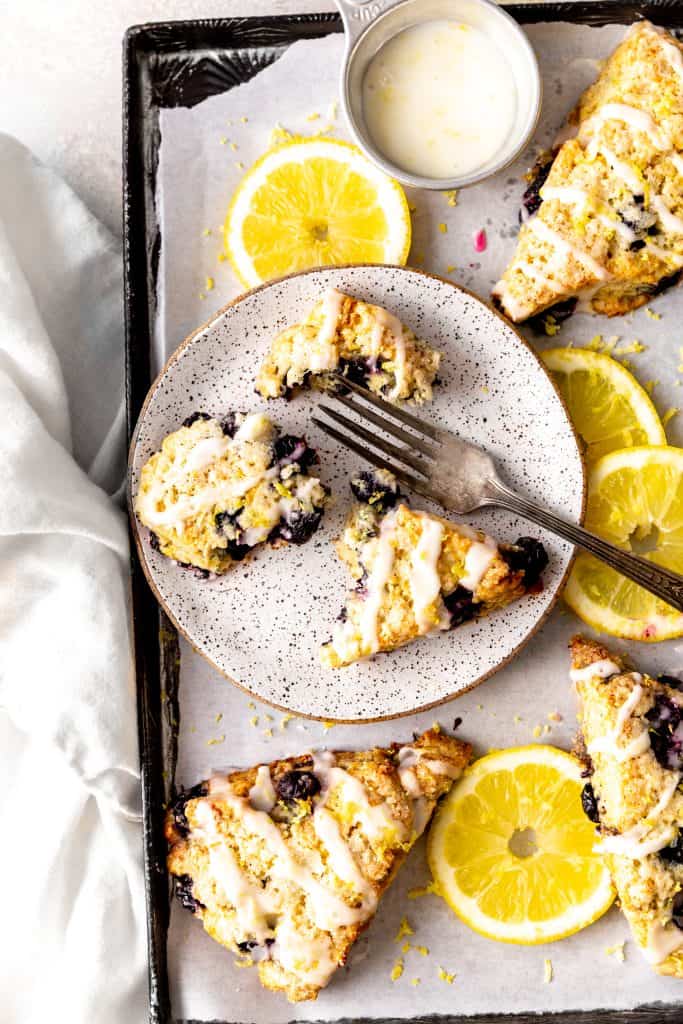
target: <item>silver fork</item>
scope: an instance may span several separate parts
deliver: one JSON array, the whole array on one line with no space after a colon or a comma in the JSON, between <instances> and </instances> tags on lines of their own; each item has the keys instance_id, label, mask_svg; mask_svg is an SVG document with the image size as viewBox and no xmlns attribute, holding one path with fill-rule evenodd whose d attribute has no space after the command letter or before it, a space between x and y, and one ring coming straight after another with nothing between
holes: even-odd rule
<instances>
[{"instance_id":1,"label":"silver fork","mask_svg":"<svg viewBox=\"0 0 683 1024\"><path fill-rule=\"evenodd\" d=\"M334 394L334 399L353 412L364 423L358 423L327 405L320 404L317 409L345 432L340 431L314 414L312 421L331 437L377 467L391 471L402 484L462 516L485 506L501 507L528 519L587 551L679 611L683 611L683 576L661 567L648 560L623 550L516 493L500 479L493 459L486 451L387 402L349 379L333 375L345 390ZM363 424L378 428L393 440L389 440Z\"/></svg>"}]
</instances>

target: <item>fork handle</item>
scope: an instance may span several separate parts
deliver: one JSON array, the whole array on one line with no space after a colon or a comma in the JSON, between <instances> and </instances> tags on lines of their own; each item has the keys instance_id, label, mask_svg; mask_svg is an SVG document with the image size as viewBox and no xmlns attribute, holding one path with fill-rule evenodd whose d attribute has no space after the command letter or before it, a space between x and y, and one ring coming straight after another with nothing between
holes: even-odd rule
<instances>
[{"instance_id":1,"label":"fork handle","mask_svg":"<svg viewBox=\"0 0 683 1024\"><path fill-rule=\"evenodd\" d=\"M513 491L498 481L491 481L488 503L504 508L544 527L561 537L582 548L679 611L683 613L683 577L646 559L623 550L585 529L562 518Z\"/></svg>"}]
</instances>

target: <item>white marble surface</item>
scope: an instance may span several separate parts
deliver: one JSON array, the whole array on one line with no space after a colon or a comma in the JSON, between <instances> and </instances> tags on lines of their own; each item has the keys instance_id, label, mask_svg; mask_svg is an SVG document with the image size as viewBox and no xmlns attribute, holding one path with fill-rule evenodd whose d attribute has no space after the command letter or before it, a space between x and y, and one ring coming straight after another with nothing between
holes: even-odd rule
<instances>
[{"instance_id":1,"label":"white marble surface","mask_svg":"<svg viewBox=\"0 0 683 1024\"><path fill-rule=\"evenodd\" d=\"M0 131L12 133L67 179L89 206L118 236L121 230L121 60L123 34L128 26L151 21L323 11L335 9L331 0L0 0Z\"/></svg>"}]
</instances>

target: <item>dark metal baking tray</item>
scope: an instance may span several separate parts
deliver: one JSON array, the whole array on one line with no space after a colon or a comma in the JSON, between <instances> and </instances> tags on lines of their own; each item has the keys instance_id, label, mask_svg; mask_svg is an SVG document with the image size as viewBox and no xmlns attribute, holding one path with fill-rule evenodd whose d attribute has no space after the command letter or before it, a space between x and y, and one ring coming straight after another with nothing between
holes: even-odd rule
<instances>
[{"instance_id":1,"label":"dark metal baking tray","mask_svg":"<svg viewBox=\"0 0 683 1024\"><path fill-rule=\"evenodd\" d=\"M160 235L154 204L155 181L160 139L158 120L161 107L190 106L242 83L279 58L294 41L342 31L337 14L300 15L157 23L133 27L125 35L123 51L123 209L127 424L129 441L152 379L151 354ZM131 567L140 755L143 802L144 865L147 901L150 1024L172 1024L166 957L166 941L169 918L169 886L165 867L164 808L172 789L177 747L179 650L177 634L148 587L132 545ZM506 8L520 23L571 22L592 25L627 24L644 17L683 35L683 0L654 0L630 3L619 0L587 0L581 2L514 4ZM651 1004L631 1011L597 1011L541 1015L425 1016L417 1024L456 1024L458 1020L472 1024L543 1024L656 1024L683 1021L683 1002L678 1005ZM375 1024L403 1024L386 1019Z\"/></svg>"}]
</instances>

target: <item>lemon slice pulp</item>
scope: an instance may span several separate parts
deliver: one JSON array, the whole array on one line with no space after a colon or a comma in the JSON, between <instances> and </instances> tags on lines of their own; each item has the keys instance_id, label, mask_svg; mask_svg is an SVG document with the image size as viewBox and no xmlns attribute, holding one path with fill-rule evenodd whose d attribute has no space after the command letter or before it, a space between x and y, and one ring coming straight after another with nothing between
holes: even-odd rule
<instances>
[{"instance_id":1,"label":"lemon slice pulp","mask_svg":"<svg viewBox=\"0 0 683 1024\"><path fill-rule=\"evenodd\" d=\"M550 746L534 745L494 752L474 763L451 791L440 808L429 835L428 859L438 890L457 915L480 934L506 943L535 944L559 939L584 928L606 912L615 897L610 876L599 855L593 853L595 829L582 811L580 765L571 755Z\"/></svg>"},{"instance_id":2,"label":"lemon slice pulp","mask_svg":"<svg viewBox=\"0 0 683 1024\"><path fill-rule=\"evenodd\" d=\"M339 140L319 137L292 141L269 151L246 173L232 200L224 228L226 252L241 282L249 288L276 277L317 266L370 262L404 264L407 260L411 239L411 225L408 204L401 186L368 161L357 147Z\"/></svg>"},{"instance_id":3,"label":"lemon slice pulp","mask_svg":"<svg viewBox=\"0 0 683 1024\"><path fill-rule=\"evenodd\" d=\"M585 446L584 454L589 465L610 451L633 446L666 444L665 431L649 395L627 369L608 355L578 348L554 348L541 353L541 357L557 383L576 430Z\"/></svg>"},{"instance_id":4,"label":"lemon slice pulp","mask_svg":"<svg viewBox=\"0 0 683 1024\"><path fill-rule=\"evenodd\" d=\"M586 527L620 547L633 551L653 562L683 574L683 449L666 446L642 446L615 451L605 456L595 464L589 476ZM683 635L683 615L651 594L589 555L582 553L577 557L564 593L566 602L585 622L611 635L644 641L655 641Z\"/></svg>"}]
</instances>

